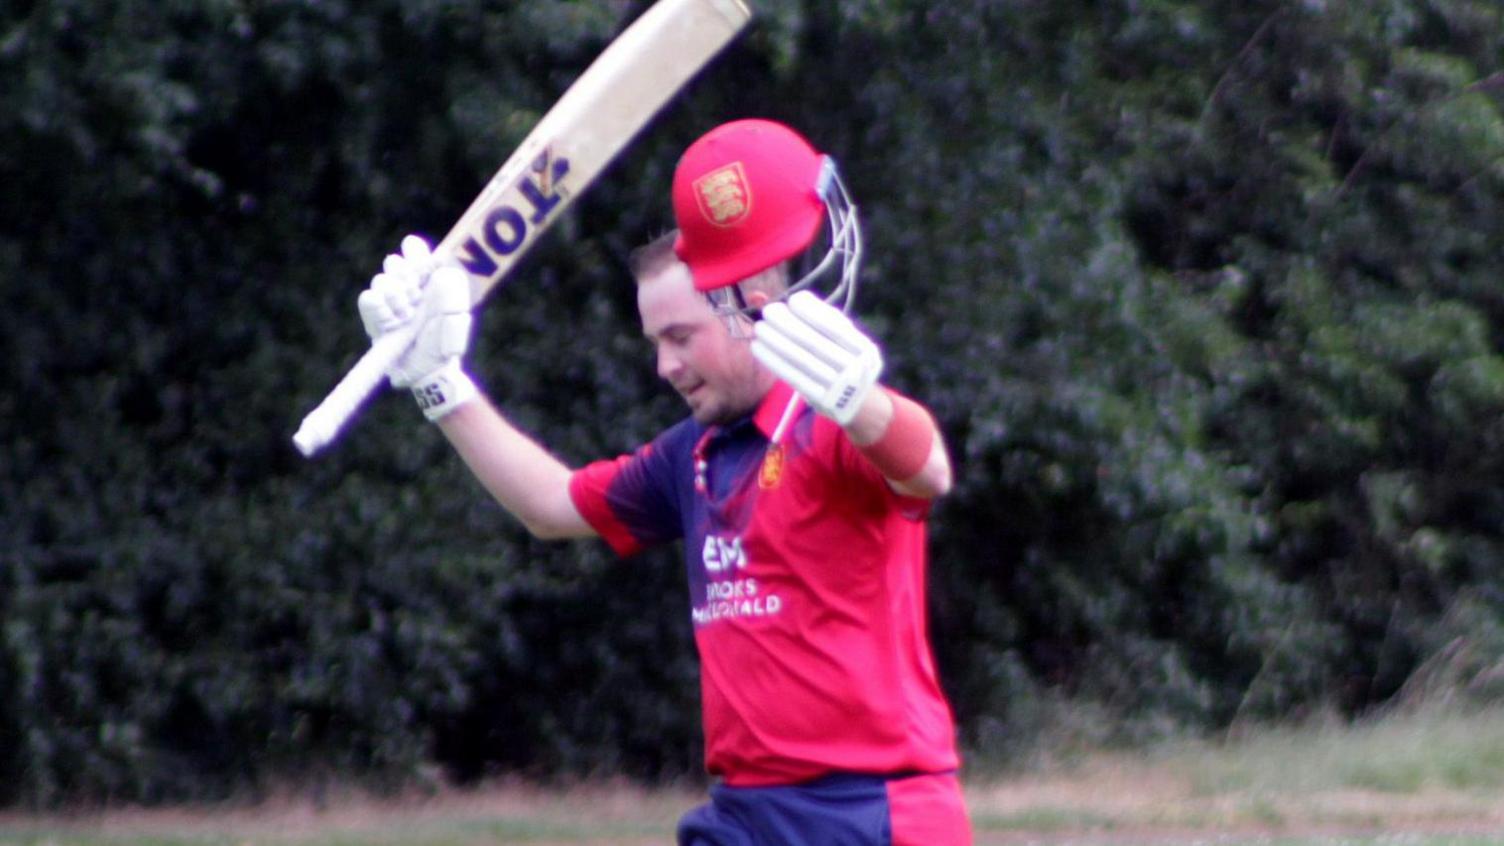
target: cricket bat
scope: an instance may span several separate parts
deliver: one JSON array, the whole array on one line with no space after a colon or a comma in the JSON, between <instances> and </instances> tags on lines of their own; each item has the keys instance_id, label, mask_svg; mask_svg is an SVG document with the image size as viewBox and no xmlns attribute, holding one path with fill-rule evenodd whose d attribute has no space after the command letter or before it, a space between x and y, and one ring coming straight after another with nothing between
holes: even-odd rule
<instances>
[{"instance_id":1,"label":"cricket bat","mask_svg":"<svg viewBox=\"0 0 1504 846\"><path fill-rule=\"evenodd\" d=\"M439 259L456 261L469 275L473 307L502 282L539 236L579 196L658 111L748 24L752 11L744 0L659 0L623 31L568 89L515 150L434 250ZM298 450L308 458L332 442L373 392L385 382L385 372L412 343L418 326L381 336L316 408L307 414L292 439Z\"/></svg>"}]
</instances>

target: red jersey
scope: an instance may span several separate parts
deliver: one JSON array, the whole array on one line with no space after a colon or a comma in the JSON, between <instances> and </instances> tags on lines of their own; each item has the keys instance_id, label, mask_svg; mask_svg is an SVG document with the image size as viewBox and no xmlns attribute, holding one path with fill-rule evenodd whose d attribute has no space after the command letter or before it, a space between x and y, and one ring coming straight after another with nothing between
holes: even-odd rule
<instances>
[{"instance_id":1,"label":"red jersey","mask_svg":"<svg viewBox=\"0 0 1504 846\"><path fill-rule=\"evenodd\" d=\"M939 686L926 633L926 500L897 495L835 422L802 408L779 446L770 447L769 438L793 392L779 382L750 417L726 426L705 427L688 418L631 454L585 466L571 477L570 494L581 515L621 554L629 555L651 544L683 538L694 628L700 659L707 769L733 786L799 784L837 771L882 774L949 771L958 768L952 716Z\"/></svg>"}]
</instances>

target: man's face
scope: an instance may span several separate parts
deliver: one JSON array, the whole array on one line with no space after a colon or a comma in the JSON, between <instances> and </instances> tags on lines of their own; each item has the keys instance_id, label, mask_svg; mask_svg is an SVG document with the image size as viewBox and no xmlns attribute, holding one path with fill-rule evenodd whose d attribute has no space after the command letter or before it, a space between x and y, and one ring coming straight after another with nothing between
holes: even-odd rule
<instances>
[{"instance_id":1,"label":"man's face","mask_svg":"<svg viewBox=\"0 0 1504 846\"><path fill-rule=\"evenodd\" d=\"M655 347L658 375L665 380L685 399L695 420L706 425L729 423L743 416L756 407L773 382L773 377L756 362L747 340L731 337L724 322L714 314L704 295L694 290L688 268L676 263L656 275L639 281L638 304L644 334Z\"/></svg>"}]
</instances>

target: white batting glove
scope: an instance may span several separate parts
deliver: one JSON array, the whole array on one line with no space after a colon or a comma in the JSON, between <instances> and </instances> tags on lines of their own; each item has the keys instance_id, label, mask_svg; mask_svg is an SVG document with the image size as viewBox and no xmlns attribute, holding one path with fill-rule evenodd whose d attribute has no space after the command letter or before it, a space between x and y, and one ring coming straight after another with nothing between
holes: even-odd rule
<instances>
[{"instance_id":1,"label":"white batting glove","mask_svg":"<svg viewBox=\"0 0 1504 846\"><path fill-rule=\"evenodd\" d=\"M800 291L781 302L764 307L750 349L760 362L799 393L813 409L845 426L850 422L883 371L883 360L879 347L842 312L809 291Z\"/></svg>"},{"instance_id":2,"label":"white batting glove","mask_svg":"<svg viewBox=\"0 0 1504 846\"><path fill-rule=\"evenodd\" d=\"M402 240L401 252L386 256L382 272L377 274L357 301L364 327L374 343L384 335L417 323L419 327L413 343L386 372L389 382L396 388L410 388L428 420L437 420L476 396L477 390L460 363L468 345L472 322L469 282L463 270L451 265L439 265L425 239L411 234Z\"/></svg>"}]
</instances>

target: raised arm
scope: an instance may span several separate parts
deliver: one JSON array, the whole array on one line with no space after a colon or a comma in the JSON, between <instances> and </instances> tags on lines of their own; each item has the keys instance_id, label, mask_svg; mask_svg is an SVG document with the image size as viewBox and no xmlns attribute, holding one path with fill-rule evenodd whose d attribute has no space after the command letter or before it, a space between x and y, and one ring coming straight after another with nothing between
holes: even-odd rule
<instances>
[{"instance_id":1,"label":"raised arm","mask_svg":"<svg viewBox=\"0 0 1504 846\"><path fill-rule=\"evenodd\" d=\"M594 532L575 507L568 491L571 470L534 440L505 419L484 395L475 398L437 421L439 427L480 482L502 507L519 519L533 535L545 539L594 536Z\"/></svg>"},{"instance_id":2,"label":"raised arm","mask_svg":"<svg viewBox=\"0 0 1504 846\"><path fill-rule=\"evenodd\" d=\"M471 327L469 280L458 268L436 266L427 243L414 235L403 240L401 253L391 255L358 300L361 318L374 344L382 335L417 323L419 327L413 344L386 373L393 387L410 389L424 415L438 425L474 474L502 507L519 519L530 532L541 538L585 537L595 534L573 505L569 492L570 469L504 418L480 392L463 369L462 358L467 349Z\"/></svg>"}]
</instances>

